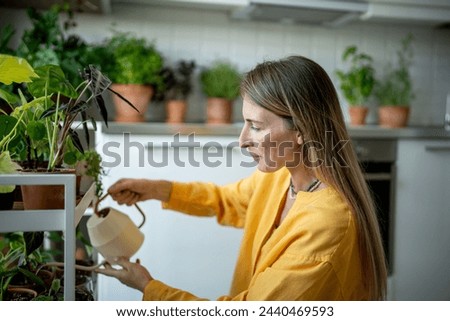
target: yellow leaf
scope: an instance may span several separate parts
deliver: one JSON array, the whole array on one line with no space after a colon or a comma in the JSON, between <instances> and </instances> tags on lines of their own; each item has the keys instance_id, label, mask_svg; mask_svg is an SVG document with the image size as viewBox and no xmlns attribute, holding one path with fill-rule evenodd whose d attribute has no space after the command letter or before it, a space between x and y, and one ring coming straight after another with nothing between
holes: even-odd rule
<instances>
[{"instance_id":1,"label":"yellow leaf","mask_svg":"<svg viewBox=\"0 0 450 321\"><path fill-rule=\"evenodd\" d=\"M27 82L31 82L33 77L38 77L34 70L24 58L17 57L13 56L0 54L0 83L3 83L7 85L11 84L13 82L20 83Z\"/></svg>"}]
</instances>

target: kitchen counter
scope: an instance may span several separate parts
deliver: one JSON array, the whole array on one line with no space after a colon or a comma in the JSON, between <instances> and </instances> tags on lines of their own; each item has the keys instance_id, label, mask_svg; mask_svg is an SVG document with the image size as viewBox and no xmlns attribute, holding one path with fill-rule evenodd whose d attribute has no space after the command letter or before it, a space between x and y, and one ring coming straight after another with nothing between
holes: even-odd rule
<instances>
[{"instance_id":1,"label":"kitchen counter","mask_svg":"<svg viewBox=\"0 0 450 321\"><path fill-rule=\"evenodd\" d=\"M124 123L110 122L108 127L102 127L103 132L107 134L115 134L130 133L134 135L173 135L178 133L182 135L188 135L194 133L201 136L233 136L238 137L242 128L243 123L238 123L222 125L212 125L197 123L173 124L145 122L147 123ZM362 139L366 138L371 139L390 139L407 138L424 139L428 138L439 139L450 139L450 131L446 131L443 127L416 127L394 128L384 128L374 125L365 125L367 126L354 127L352 126L348 128L350 136L354 138Z\"/></svg>"}]
</instances>

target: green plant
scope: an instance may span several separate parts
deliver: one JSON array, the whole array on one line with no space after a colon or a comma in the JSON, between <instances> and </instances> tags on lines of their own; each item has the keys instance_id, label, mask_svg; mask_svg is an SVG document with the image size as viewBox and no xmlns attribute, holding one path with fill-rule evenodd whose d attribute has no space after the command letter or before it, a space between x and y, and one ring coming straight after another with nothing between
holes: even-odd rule
<instances>
[{"instance_id":1,"label":"green plant","mask_svg":"<svg viewBox=\"0 0 450 321\"><path fill-rule=\"evenodd\" d=\"M30 29L25 30L23 34L15 55L25 58L33 67L37 67L52 64L60 66L67 78L71 83L76 85L82 81L80 74L80 70L87 65L86 54L88 46L78 35L68 33L70 29L76 26L70 6L67 3L62 5L53 5L49 10L43 11L39 11L31 7L27 8L27 14L32 25ZM60 24L60 13L65 13L68 19Z\"/></svg>"},{"instance_id":2,"label":"green plant","mask_svg":"<svg viewBox=\"0 0 450 321\"><path fill-rule=\"evenodd\" d=\"M27 88L33 99L28 102L20 90L19 106L12 106L14 109L10 116L17 118L17 123L15 136L20 138L22 149L17 151L18 158L26 161L26 167L36 168L40 161L48 161L47 170L52 171L60 167L63 163L65 153L69 147L73 146L83 154L84 149L76 131L73 126L75 120L80 118L87 141L89 140L87 122L91 120L95 129L96 124L92 117L89 117L87 111L91 108L97 108L105 124L107 125L107 110L102 95L106 90L110 90L111 81L93 66L86 67L81 74L84 82L75 87L68 81L60 67L55 65L39 66L32 71L38 76L27 84ZM0 64L8 66L21 58L4 55L0 55ZM5 73L8 77L15 72L13 68L6 68ZM123 97L114 92L122 99L126 101L131 107L136 108Z\"/></svg>"},{"instance_id":3,"label":"green plant","mask_svg":"<svg viewBox=\"0 0 450 321\"><path fill-rule=\"evenodd\" d=\"M372 66L373 60L368 54L358 52L356 45L347 47L342 56L342 61L350 63L349 71L337 70L336 73L340 81L340 87L345 98L352 106L361 106L366 104L368 99L372 94L375 83L375 71Z\"/></svg>"},{"instance_id":4,"label":"green plant","mask_svg":"<svg viewBox=\"0 0 450 321\"><path fill-rule=\"evenodd\" d=\"M21 118L17 119L11 116L0 114L0 174L10 174L15 172L18 168L17 164L11 160L10 151L14 151L15 146L17 142L16 136ZM0 84L10 85L14 83L31 82L31 78L37 76L30 65L24 59L20 59L5 55L0 55ZM3 89L0 89L0 99L3 99L15 102L16 98ZM12 192L16 186L12 185L9 185L7 186L0 186L0 193L5 193Z\"/></svg>"},{"instance_id":5,"label":"green plant","mask_svg":"<svg viewBox=\"0 0 450 321\"><path fill-rule=\"evenodd\" d=\"M208 97L215 97L233 100L239 96L239 88L241 80L241 75L235 67L228 62L220 61L215 61L210 67L203 70L200 75L200 80L204 94Z\"/></svg>"},{"instance_id":6,"label":"green plant","mask_svg":"<svg viewBox=\"0 0 450 321\"><path fill-rule=\"evenodd\" d=\"M196 65L193 60L190 61L180 60L177 64L175 68L168 67L164 68L163 72L165 85L164 98L162 99L171 100L186 100L192 89L192 84L191 77Z\"/></svg>"},{"instance_id":7,"label":"green plant","mask_svg":"<svg viewBox=\"0 0 450 321\"><path fill-rule=\"evenodd\" d=\"M41 287L45 287L44 282L36 273L41 266L52 259L51 255L42 249L44 234L43 232L15 232L3 234L0 243L0 300L3 300L8 286L12 282L19 282L25 284L33 283Z\"/></svg>"},{"instance_id":8,"label":"green plant","mask_svg":"<svg viewBox=\"0 0 450 321\"><path fill-rule=\"evenodd\" d=\"M96 196L99 197L103 194L103 188L102 177L106 175L106 172L102 166L102 157L96 150L92 149L85 150L83 154L75 148L65 154L64 162L69 165L78 166L77 174L86 176L92 178L95 184L96 188Z\"/></svg>"},{"instance_id":9,"label":"green plant","mask_svg":"<svg viewBox=\"0 0 450 321\"><path fill-rule=\"evenodd\" d=\"M100 62L102 70L109 76L114 83L127 84L141 84L154 86L156 90L163 90L164 86L163 78L161 72L163 65L163 57L156 49L154 44L149 42L144 38L137 38L129 33L117 32L114 36L107 40L105 44L99 46L98 50L104 55L112 57L112 61L108 61L106 66Z\"/></svg>"},{"instance_id":10,"label":"green plant","mask_svg":"<svg viewBox=\"0 0 450 321\"><path fill-rule=\"evenodd\" d=\"M410 68L413 62L413 50L412 46L413 36L410 34L402 40L400 49L397 52L397 66L388 65L388 70L382 79L376 81L375 94L381 105L396 105L409 106L414 96L411 76L410 73Z\"/></svg>"}]
</instances>

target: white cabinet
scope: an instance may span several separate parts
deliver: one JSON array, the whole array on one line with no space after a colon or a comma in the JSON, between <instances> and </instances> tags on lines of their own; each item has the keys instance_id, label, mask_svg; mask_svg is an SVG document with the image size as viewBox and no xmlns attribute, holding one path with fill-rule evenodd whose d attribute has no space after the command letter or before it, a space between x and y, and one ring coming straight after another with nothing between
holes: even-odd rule
<instances>
[{"instance_id":1,"label":"white cabinet","mask_svg":"<svg viewBox=\"0 0 450 321\"><path fill-rule=\"evenodd\" d=\"M173 287L182 289L204 298L213 299L228 293L242 235L242 229L220 226L214 218L199 218L161 209L160 201L147 201L140 204L148 219L142 229L145 235L144 244L132 260L139 258L155 278ZM251 158L242 154L237 142L237 136L194 136L103 134L97 137L97 149L102 155L108 174L104 180L106 188L119 179L125 177L162 179L182 181L206 181L221 184L229 183L250 175L255 169ZM112 278L100 276L98 282L98 300L140 300L142 296L140 292L129 288ZM128 214L137 223L141 222L139 215L134 207L120 206L107 197L110 205Z\"/></svg>"},{"instance_id":2,"label":"white cabinet","mask_svg":"<svg viewBox=\"0 0 450 321\"><path fill-rule=\"evenodd\" d=\"M450 190L448 186L450 182L450 140L406 140L400 139L398 146L398 168L396 186L396 206L394 228L394 256L392 297L396 300L450 300Z\"/></svg>"}]
</instances>

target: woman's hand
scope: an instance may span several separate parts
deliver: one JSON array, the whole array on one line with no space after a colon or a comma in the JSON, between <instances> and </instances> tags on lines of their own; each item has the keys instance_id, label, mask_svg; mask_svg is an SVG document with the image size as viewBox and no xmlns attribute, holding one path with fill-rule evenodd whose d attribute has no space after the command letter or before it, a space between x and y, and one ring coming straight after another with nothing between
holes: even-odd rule
<instances>
[{"instance_id":1,"label":"woman's hand","mask_svg":"<svg viewBox=\"0 0 450 321\"><path fill-rule=\"evenodd\" d=\"M130 287L138 290L143 292L146 286L153 278L145 267L140 264L139 259L136 260L136 263L131 263L128 259L124 258L117 258L113 264L122 267L119 269L113 268L109 263L105 263L105 268L97 269L96 272L98 273L117 278L120 282Z\"/></svg>"},{"instance_id":2,"label":"woman's hand","mask_svg":"<svg viewBox=\"0 0 450 321\"><path fill-rule=\"evenodd\" d=\"M172 185L170 182L162 180L134 179L127 178L125 179L120 179L109 188L108 192L115 201L120 204L132 205L140 201L143 201L151 199L155 199L163 201L169 201Z\"/></svg>"}]
</instances>

